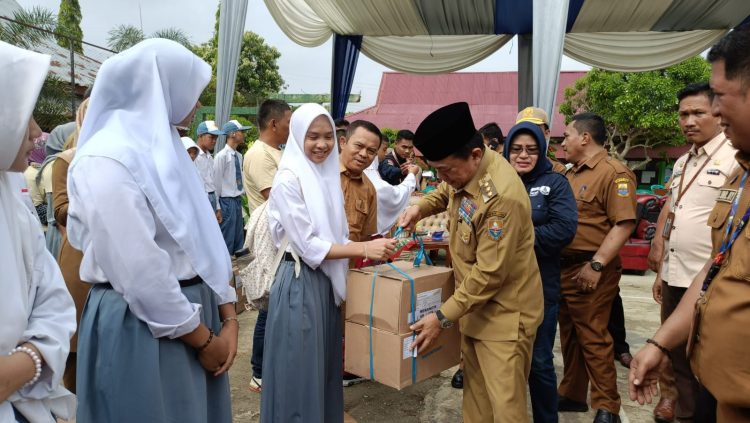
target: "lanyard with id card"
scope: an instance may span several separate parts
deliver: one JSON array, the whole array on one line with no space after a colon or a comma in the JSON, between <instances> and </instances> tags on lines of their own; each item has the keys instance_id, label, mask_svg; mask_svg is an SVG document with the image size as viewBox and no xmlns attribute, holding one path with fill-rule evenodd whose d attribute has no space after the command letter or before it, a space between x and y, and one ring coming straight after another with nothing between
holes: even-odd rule
<instances>
[{"instance_id":1,"label":"lanyard with id card","mask_svg":"<svg viewBox=\"0 0 750 423\"><path fill-rule=\"evenodd\" d=\"M683 190L683 184L690 159L692 158L692 153L686 161L683 170L673 208L672 210L676 209L684 195L706 166L711 159L712 154L707 155L706 159L687 184ZM666 218L662 232L662 238L669 241L675 220L675 215L674 211L670 211ZM718 151L726 143L727 139L725 138L719 146L714 151Z\"/></svg>"},{"instance_id":2,"label":"lanyard with id card","mask_svg":"<svg viewBox=\"0 0 750 423\"><path fill-rule=\"evenodd\" d=\"M702 285L700 295L695 305L693 319L687 345L687 357L690 358L694 349L695 344L700 340L699 328L701 319L701 306L705 305L708 301L706 293L714 279L719 272L732 246L747 224L750 219L750 205L732 231L733 225L739 203L750 172L746 170L742 178L736 195L732 204L729 215L727 220L723 238L719 251L713 259Z\"/></svg>"}]
</instances>

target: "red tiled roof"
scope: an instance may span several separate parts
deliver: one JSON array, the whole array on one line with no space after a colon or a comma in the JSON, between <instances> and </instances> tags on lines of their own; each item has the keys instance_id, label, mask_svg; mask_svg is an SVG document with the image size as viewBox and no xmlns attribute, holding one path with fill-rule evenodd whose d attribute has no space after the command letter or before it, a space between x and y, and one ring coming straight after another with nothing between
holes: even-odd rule
<instances>
[{"instance_id":1,"label":"red tiled roof","mask_svg":"<svg viewBox=\"0 0 750 423\"><path fill-rule=\"evenodd\" d=\"M347 116L347 120L366 119L382 128L407 129L414 131L422 120L430 113L440 107L454 102L463 101L469 103L476 128L493 121L499 124L505 135L515 123L515 118L518 112L517 101L518 86L517 79L517 72L459 72L436 75L417 75L394 72L384 72L382 77L376 105ZM555 107L557 111L560 103L564 98L564 89L586 74L585 72L561 71ZM562 137L564 130L564 117L556 112L550 134L554 137Z\"/></svg>"}]
</instances>

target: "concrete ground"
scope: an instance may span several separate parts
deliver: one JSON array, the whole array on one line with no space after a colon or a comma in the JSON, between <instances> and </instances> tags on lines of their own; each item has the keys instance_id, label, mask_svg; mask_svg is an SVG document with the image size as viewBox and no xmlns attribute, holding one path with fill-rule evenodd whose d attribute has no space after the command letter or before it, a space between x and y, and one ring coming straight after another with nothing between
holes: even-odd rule
<instances>
[{"instance_id":1,"label":"concrete ground","mask_svg":"<svg viewBox=\"0 0 750 423\"><path fill-rule=\"evenodd\" d=\"M360 423L375 422L385 422L444 423L461 422L461 405L462 391L450 387L450 379L455 371L451 369L418 384L400 391L375 383L367 382L344 389L345 410ZM655 276L650 273L645 276L624 275L620 284L626 317L627 339L633 353L637 352L654 332L659 325L659 308L651 296L651 286ZM240 315L241 330L238 358L230 371L234 418L235 423L259 422L259 395L247 390L251 371L249 364L253 330L257 313L253 311L248 311ZM623 398L621 416L623 422L653 422L651 411L654 405L640 406L627 398L627 370L617 363L619 393ZM560 413L560 421L564 423L592 422L595 412L591 410L587 413ZM560 353L558 336L555 351L555 363L559 380L562 374L562 357Z\"/></svg>"}]
</instances>

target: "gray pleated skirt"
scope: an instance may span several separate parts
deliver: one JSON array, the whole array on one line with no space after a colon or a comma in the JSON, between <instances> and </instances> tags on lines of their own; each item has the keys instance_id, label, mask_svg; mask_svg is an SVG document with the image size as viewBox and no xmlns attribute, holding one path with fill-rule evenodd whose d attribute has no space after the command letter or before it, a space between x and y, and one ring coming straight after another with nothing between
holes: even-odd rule
<instances>
[{"instance_id":1,"label":"gray pleated skirt","mask_svg":"<svg viewBox=\"0 0 750 423\"><path fill-rule=\"evenodd\" d=\"M90 291L83 313L79 329L77 365L77 388L78 406L76 422L81 423L93 423L178 422L182 423L231 422L232 417L228 374L215 377L204 370L200 364L195 350L178 339L154 338L145 323L132 314L122 296L107 285L97 284ZM221 327L217 296L204 282L181 289L190 302L202 304L201 321L218 334Z\"/></svg>"},{"instance_id":2,"label":"gray pleated skirt","mask_svg":"<svg viewBox=\"0 0 750 423\"><path fill-rule=\"evenodd\" d=\"M294 262L282 261L271 290L265 336L263 367L263 382L261 400L261 423L303 422L308 423L332 423L343 422L343 389L342 326L340 309L335 303L330 279L320 270L313 270L302 262L299 279L294 277Z\"/></svg>"}]
</instances>

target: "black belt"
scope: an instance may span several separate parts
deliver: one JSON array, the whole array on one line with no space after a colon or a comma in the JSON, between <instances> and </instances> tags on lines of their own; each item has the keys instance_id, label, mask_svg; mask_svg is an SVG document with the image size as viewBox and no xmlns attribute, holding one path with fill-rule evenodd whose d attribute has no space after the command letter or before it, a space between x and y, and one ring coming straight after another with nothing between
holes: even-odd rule
<instances>
[{"instance_id":1,"label":"black belt","mask_svg":"<svg viewBox=\"0 0 750 423\"><path fill-rule=\"evenodd\" d=\"M210 194L215 194L215 191L211 191L213 192L209 192L206 194L212 195Z\"/></svg>"},{"instance_id":2,"label":"black belt","mask_svg":"<svg viewBox=\"0 0 750 423\"><path fill-rule=\"evenodd\" d=\"M574 253L565 254L561 255L561 267L564 268L584 263L592 260L595 253L593 252L578 252Z\"/></svg>"},{"instance_id":3,"label":"black belt","mask_svg":"<svg viewBox=\"0 0 750 423\"><path fill-rule=\"evenodd\" d=\"M199 284L204 282L200 276L196 276L192 278L185 280L180 280L179 283L182 288L183 288ZM99 284L96 285L100 285L104 288L112 288L112 285L108 282Z\"/></svg>"},{"instance_id":4,"label":"black belt","mask_svg":"<svg viewBox=\"0 0 750 423\"><path fill-rule=\"evenodd\" d=\"M285 252L283 258L284 261L295 261L295 260L291 252Z\"/></svg>"}]
</instances>

